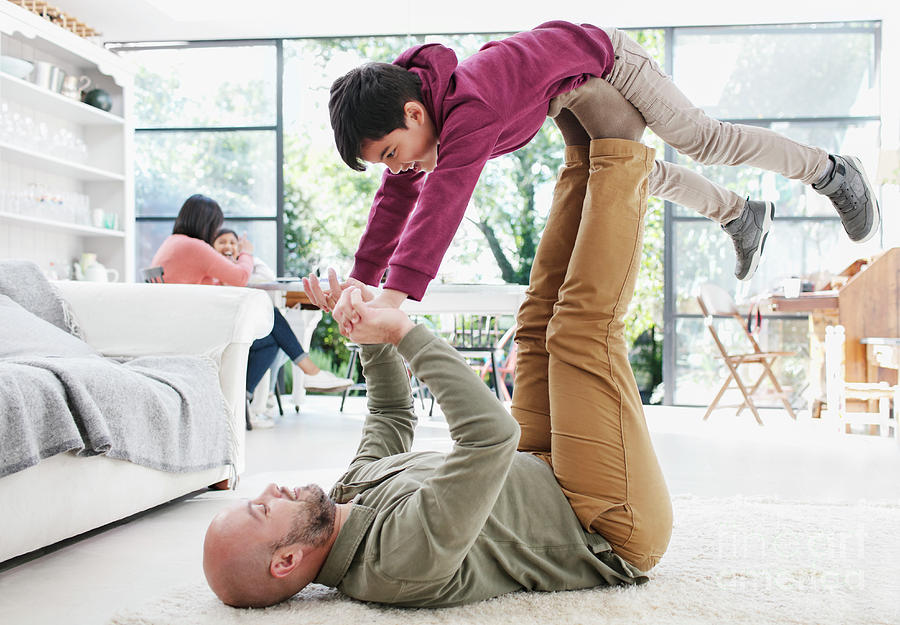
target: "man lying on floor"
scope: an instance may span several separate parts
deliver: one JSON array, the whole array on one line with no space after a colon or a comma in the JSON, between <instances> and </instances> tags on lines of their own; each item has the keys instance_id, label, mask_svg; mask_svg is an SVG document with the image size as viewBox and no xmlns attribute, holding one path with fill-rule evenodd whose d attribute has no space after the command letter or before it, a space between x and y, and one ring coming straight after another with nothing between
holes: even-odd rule
<instances>
[{"instance_id":1,"label":"man lying on floor","mask_svg":"<svg viewBox=\"0 0 900 625\"><path fill-rule=\"evenodd\" d=\"M517 341L519 348L512 417L454 349L396 309L369 307L372 294L355 286L331 291L340 297L333 314L345 333L361 345L369 413L356 458L328 496L316 485L290 489L271 484L260 496L219 514L209 526L204 546L204 570L211 589L228 605L263 607L287 599L312 582L334 587L353 598L406 606L450 606L473 602L516 590L551 591L643 582L668 545L672 523L669 495L648 434L623 335L623 319L633 293L641 250L648 176L655 151L625 139L598 139L585 146L568 146L548 222L534 262L529 289L518 315ZM428 385L442 408L454 443L451 453L410 452L416 421L404 358L417 378ZM313 301L326 297L314 283Z\"/></svg>"}]
</instances>

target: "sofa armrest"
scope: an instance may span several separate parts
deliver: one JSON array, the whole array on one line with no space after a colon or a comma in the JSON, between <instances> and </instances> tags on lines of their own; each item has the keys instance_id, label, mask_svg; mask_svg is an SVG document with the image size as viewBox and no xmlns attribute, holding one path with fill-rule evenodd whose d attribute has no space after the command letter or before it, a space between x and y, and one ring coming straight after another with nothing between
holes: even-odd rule
<instances>
[{"instance_id":1,"label":"sofa armrest","mask_svg":"<svg viewBox=\"0 0 900 625\"><path fill-rule=\"evenodd\" d=\"M230 344L248 344L270 333L273 322L273 307L265 292L254 289L206 285L106 283L60 281L55 283L64 299L69 302L86 342L103 354L111 356L135 356L166 353L219 355Z\"/></svg>"}]
</instances>

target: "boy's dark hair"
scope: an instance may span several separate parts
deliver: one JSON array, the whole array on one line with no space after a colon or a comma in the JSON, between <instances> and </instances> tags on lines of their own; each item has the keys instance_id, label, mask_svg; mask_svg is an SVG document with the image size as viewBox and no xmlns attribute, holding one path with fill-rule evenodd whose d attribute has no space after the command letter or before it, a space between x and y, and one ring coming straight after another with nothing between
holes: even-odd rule
<instances>
[{"instance_id":1,"label":"boy's dark hair","mask_svg":"<svg viewBox=\"0 0 900 625\"><path fill-rule=\"evenodd\" d=\"M224 221L223 213L217 202L206 196L200 194L196 194L189 197L182 206L175 221L173 228L173 234L180 234L205 241L211 245L217 232L221 227Z\"/></svg>"},{"instance_id":2,"label":"boy's dark hair","mask_svg":"<svg viewBox=\"0 0 900 625\"><path fill-rule=\"evenodd\" d=\"M396 129L406 127L404 105L410 101L422 102L421 79L415 74L399 66L387 63L368 63L352 70L333 82L330 90L329 111L337 148L343 161L354 170L365 171L365 165L359 156L364 140L378 140Z\"/></svg>"}]
</instances>

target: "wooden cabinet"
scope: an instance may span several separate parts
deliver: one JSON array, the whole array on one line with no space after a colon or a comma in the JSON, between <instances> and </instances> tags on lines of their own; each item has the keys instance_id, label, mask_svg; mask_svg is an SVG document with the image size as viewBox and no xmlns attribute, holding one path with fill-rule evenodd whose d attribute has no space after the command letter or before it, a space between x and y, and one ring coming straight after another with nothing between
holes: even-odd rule
<instances>
[{"instance_id":1,"label":"wooden cabinet","mask_svg":"<svg viewBox=\"0 0 900 625\"><path fill-rule=\"evenodd\" d=\"M133 86L133 69L124 59L11 3L0 2L0 54L35 62L48 62L71 76L87 76L93 88L102 89L111 95L112 107L109 113L9 74L0 72L0 258L22 258L34 261L46 272L53 266L60 278L66 278L73 262L86 252L96 253L98 262L117 270L121 280L130 280L134 273L133 129L130 115Z\"/></svg>"},{"instance_id":2,"label":"wooden cabinet","mask_svg":"<svg viewBox=\"0 0 900 625\"><path fill-rule=\"evenodd\" d=\"M900 248L892 248L883 253L861 271L852 276L839 290L839 323L844 326L846 335L845 351L846 365L846 380L853 382L869 382L886 381L891 384L897 384L897 371L887 368L877 368L873 375L868 369L866 347L860 340L869 337L900 337Z\"/></svg>"}]
</instances>

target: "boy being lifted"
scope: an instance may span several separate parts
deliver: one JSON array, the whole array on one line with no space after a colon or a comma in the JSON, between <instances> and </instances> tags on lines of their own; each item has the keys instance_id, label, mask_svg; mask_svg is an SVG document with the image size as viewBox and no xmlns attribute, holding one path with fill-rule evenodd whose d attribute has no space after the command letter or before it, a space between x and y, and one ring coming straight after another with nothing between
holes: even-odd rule
<instances>
[{"instance_id":1,"label":"boy being lifted","mask_svg":"<svg viewBox=\"0 0 900 625\"><path fill-rule=\"evenodd\" d=\"M397 307L408 296L419 300L434 277L461 220L486 160L514 151L531 141L549 114L558 126L567 146L588 146L612 122L622 130L615 138L634 139L647 126L671 147L703 164L752 165L807 183L831 200L851 240L862 242L872 237L879 228L880 212L859 159L797 143L767 129L717 121L692 104L643 48L618 29L553 21L502 40L487 43L480 51L459 63L453 51L439 44L418 45L401 54L393 64L370 63L353 70L334 82L328 107L340 157L354 170L365 170L363 161L388 165L356 254L352 277L376 285L389 266L390 273L376 305ZM689 207L721 225L733 240L736 256L735 277L747 281L756 270L774 214L773 203L745 199L676 164L656 160L649 179L649 194Z\"/></svg>"}]
</instances>

